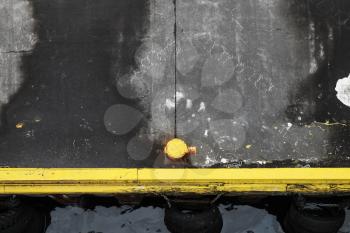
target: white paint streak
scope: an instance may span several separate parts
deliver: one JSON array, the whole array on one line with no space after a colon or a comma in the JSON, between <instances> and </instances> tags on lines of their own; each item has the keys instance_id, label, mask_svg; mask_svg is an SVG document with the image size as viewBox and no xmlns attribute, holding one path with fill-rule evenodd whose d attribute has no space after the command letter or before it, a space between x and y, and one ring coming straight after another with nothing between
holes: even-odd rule
<instances>
[{"instance_id":1,"label":"white paint streak","mask_svg":"<svg viewBox=\"0 0 350 233\"><path fill-rule=\"evenodd\" d=\"M337 98L345 105L349 107L350 107L350 73L349 76L338 80L336 85L335 89L337 93Z\"/></svg>"},{"instance_id":2,"label":"white paint streak","mask_svg":"<svg viewBox=\"0 0 350 233\"><path fill-rule=\"evenodd\" d=\"M310 21L309 26L309 52L310 66L309 73L312 74L316 72L318 68L317 62L315 56L315 23L312 21Z\"/></svg>"},{"instance_id":3,"label":"white paint streak","mask_svg":"<svg viewBox=\"0 0 350 233\"><path fill-rule=\"evenodd\" d=\"M198 110L198 112L204 112L206 108L205 104L206 103L202 102L201 101L200 106Z\"/></svg>"},{"instance_id":4,"label":"white paint streak","mask_svg":"<svg viewBox=\"0 0 350 233\"><path fill-rule=\"evenodd\" d=\"M222 163L228 163L228 160L224 158L223 158L219 161Z\"/></svg>"},{"instance_id":5,"label":"white paint streak","mask_svg":"<svg viewBox=\"0 0 350 233\"><path fill-rule=\"evenodd\" d=\"M21 61L21 51L31 51L33 48L37 40L34 30L34 20L32 16L32 8L29 1L23 0L3 0L0 4L0 32L1 30L0 39L0 113L4 104L8 103L10 98L18 89L22 83L22 74L20 69Z\"/></svg>"},{"instance_id":6,"label":"white paint streak","mask_svg":"<svg viewBox=\"0 0 350 233\"><path fill-rule=\"evenodd\" d=\"M193 105L192 100L190 99L186 99L186 107L187 109L191 109Z\"/></svg>"},{"instance_id":7,"label":"white paint streak","mask_svg":"<svg viewBox=\"0 0 350 233\"><path fill-rule=\"evenodd\" d=\"M184 98L184 93L177 91L176 94L176 100L179 101Z\"/></svg>"},{"instance_id":8,"label":"white paint streak","mask_svg":"<svg viewBox=\"0 0 350 233\"><path fill-rule=\"evenodd\" d=\"M166 99L166 100L165 104L166 108L170 110L170 109L174 109L175 107L175 102L170 99Z\"/></svg>"}]
</instances>

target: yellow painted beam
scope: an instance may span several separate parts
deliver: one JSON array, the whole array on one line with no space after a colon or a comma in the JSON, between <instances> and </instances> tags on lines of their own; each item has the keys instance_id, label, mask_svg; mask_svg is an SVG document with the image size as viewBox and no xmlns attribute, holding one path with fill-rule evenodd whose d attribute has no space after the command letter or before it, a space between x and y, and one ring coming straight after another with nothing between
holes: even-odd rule
<instances>
[{"instance_id":1,"label":"yellow painted beam","mask_svg":"<svg viewBox=\"0 0 350 233\"><path fill-rule=\"evenodd\" d=\"M0 168L0 194L81 194L85 193L100 194L134 193L181 194L189 193L198 194L211 194L226 193L230 194L253 193L264 193L268 194L281 193L350 193L350 168L269 168L239 169L235 168L221 169L139 169L133 168L129 169L115 168L47 168Z\"/></svg>"}]
</instances>

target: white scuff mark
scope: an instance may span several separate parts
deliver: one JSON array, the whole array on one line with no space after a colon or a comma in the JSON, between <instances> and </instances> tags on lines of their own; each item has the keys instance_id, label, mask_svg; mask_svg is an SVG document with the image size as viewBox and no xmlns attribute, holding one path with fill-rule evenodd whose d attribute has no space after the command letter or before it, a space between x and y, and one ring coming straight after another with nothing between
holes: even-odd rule
<instances>
[{"instance_id":1,"label":"white scuff mark","mask_svg":"<svg viewBox=\"0 0 350 233\"><path fill-rule=\"evenodd\" d=\"M316 72L318 68L317 61L316 62L315 46L316 48L315 41L315 23L312 21L310 21L309 26L309 56L310 62L309 73L312 74Z\"/></svg>"},{"instance_id":2,"label":"white scuff mark","mask_svg":"<svg viewBox=\"0 0 350 233\"><path fill-rule=\"evenodd\" d=\"M212 165L218 163L218 162L215 158L211 158L210 155L207 155L205 159L205 163L204 161L205 165L209 166L207 165ZM211 150L208 152L212 154L213 151Z\"/></svg>"},{"instance_id":3,"label":"white scuff mark","mask_svg":"<svg viewBox=\"0 0 350 233\"><path fill-rule=\"evenodd\" d=\"M224 158L223 158L219 161L222 163L228 163L228 160Z\"/></svg>"},{"instance_id":4,"label":"white scuff mark","mask_svg":"<svg viewBox=\"0 0 350 233\"><path fill-rule=\"evenodd\" d=\"M203 101L202 103L201 101L200 106L198 110L198 112L204 112L206 109L205 103Z\"/></svg>"},{"instance_id":5,"label":"white scuff mark","mask_svg":"<svg viewBox=\"0 0 350 233\"><path fill-rule=\"evenodd\" d=\"M254 82L254 86L258 89L258 85L257 84L263 79L263 75L261 74L259 74L258 79Z\"/></svg>"},{"instance_id":6,"label":"white scuff mark","mask_svg":"<svg viewBox=\"0 0 350 233\"><path fill-rule=\"evenodd\" d=\"M311 62L310 60L310 72L309 70L310 74L311 74L315 73L317 70L318 69L316 61L315 62L314 57Z\"/></svg>"},{"instance_id":7,"label":"white scuff mark","mask_svg":"<svg viewBox=\"0 0 350 233\"><path fill-rule=\"evenodd\" d=\"M192 100L191 99L187 99L186 102L186 107L187 109L191 109L193 105Z\"/></svg>"},{"instance_id":8,"label":"white scuff mark","mask_svg":"<svg viewBox=\"0 0 350 233\"><path fill-rule=\"evenodd\" d=\"M171 109L175 108L175 102L170 99L166 99L166 100L165 104L166 108Z\"/></svg>"},{"instance_id":9,"label":"white scuff mark","mask_svg":"<svg viewBox=\"0 0 350 233\"><path fill-rule=\"evenodd\" d=\"M349 76L338 80L336 85L335 89L337 93L337 98L345 105L349 107L350 107L350 73Z\"/></svg>"},{"instance_id":10,"label":"white scuff mark","mask_svg":"<svg viewBox=\"0 0 350 233\"><path fill-rule=\"evenodd\" d=\"M205 130L204 135L206 137L208 137L208 130Z\"/></svg>"},{"instance_id":11,"label":"white scuff mark","mask_svg":"<svg viewBox=\"0 0 350 233\"><path fill-rule=\"evenodd\" d=\"M181 92L177 91L176 94L176 98L177 102L182 99L184 98L184 94Z\"/></svg>"},{"instance_id":12,"label":"white scuff mark","mask_svg":"<svg viewBox=\"0 0 350 233\"><path fill-rule=\"evenodd\" d=\"M322 60L326 59L325 58L325 55L324 46L322 42L320 44L320 48L319 55Z\"/></svg>"},{"instance_id":13,"label":"white scuff mark","mask_svg":"<svg viewBox=\"0 0 350 233\"><path fill-rule=\"evenodd\" d=\"M284 139L286 135L290 129L293 125L292 123L288 122L287 125L283 125L283 126L279 131L279 132L282 136Z\"/></svg>"},{"instance_id":14,"label":"white scuff mark","mask_svg":"<svg viewBox=\"0 0 350 233\"><path fill-rule=\"evenodd\" d=\"M172 134L174 129L174 110L175 106L174 97L174 91L173 93L174 87L170 86L162 89L155 93L151 105L151 118L149 127L151 131L157 134L160 132L164 132L168 134Z\"/></svg>"},{"instance_id":15,"label":"white scuff mark","mask_svg":"<svg viewBox=\"0 0 350 233\"><path fill-rule=\"evenodd\" d=\"M34 137L34 130L30 130L25 132L25 137L28 138Z\"/></svg>"},{"instance_id":16,"label":"white scuff mark","mask_svg":"<svg viewBox=\"0 0 350 233\"><path fill-rule=\"evenodd\" d=\"M218 7L220 3L220 2L213 1L207 0L197 0L197 4L205 5L210 6L215 8L219 8Z\"/></svg>"},{"instance_id":17,"label":"white scuff mark","mask_svg":"<svg viewBox=\"0 0 350 233\"><path fill-rule=\"evenodd\" d=\"M264 165L268 162L264 161L256 161L257 164L262 165Z\"/></svg>"},{"instance_id":18,"label":"white scuff mark","mask_svg":"<svg viewBox=\"0 0 350 233\"><path fill-rule=\"evenodd\" d=\"M240 22L236 19L233 17L232 16L232 20L239 26L242 31L244 28Z\"/></svg>"}]
</instances>

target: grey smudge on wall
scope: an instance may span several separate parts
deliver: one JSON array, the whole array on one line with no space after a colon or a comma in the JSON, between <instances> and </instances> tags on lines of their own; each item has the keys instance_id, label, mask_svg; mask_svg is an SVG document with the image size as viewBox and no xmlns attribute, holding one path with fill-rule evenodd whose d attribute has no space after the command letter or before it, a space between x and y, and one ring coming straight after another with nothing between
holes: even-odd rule
<instances>
[{"instance_id":1,"label":"grey smudge on wall","mask_svg":"<svg viewBox=\"0 0 350 233\"><path fill-rule=\"evenodd\" d=\"M151 120L149 126L157 131L167 134L172 135L174 134L175 120L174 118L175 116L174 112L175 108L175 101L174 86L171 85L160 90L156 93L151 104Z\"/></svg>"},{"instance_id":2,"label":"grey smudge on wall","mask_svg":"<svg viewBox=\"0 0 350 233\"><path fill-rule=\"evenodd\" d=\"M199 59L199 55L196 49L193 45L192 42L192 38L185 38L184 36L180 36L180 40L176 41L177 45L176 58L176 67L178 71L184 75L185 75L192 70L198 61Z\"/></svg>"},{"instance_id":3,"label":"grey smudge on wall","mask_svg":"<svg viewBox=\"0 0 350 233\"><path fill-rule=\"evenodd\" d=\"M30 52L33 48L37 40L34 30L34 20L32 14L32 8L29 1L23 0L2 0L0 3L0 59L0 115L4 104L7 104L11 96L16 93L22 82L22 76L20 68L21 64L21 57L24 52Z\"/></svg>"},{"instance_id":4,"label":"grey smudge on wall","mask_svg":"<svg viewBox=\"0 0 350 233\"><path fill-rule=\"evenodd\" d=\"M177 7L178 41L188 41L195 49L194 57L188 60L189 64L182 68L185 54L178 53L178 69L181 74L178 84L185 85L189 84L198 89L200 96L197 102L202 102L199 109L201 114L211 119L211 127L206 127L207 122L201 121L197 128L205 129L204 134L197 131L185 137L201 140L205 140L213 148L214 152L225 155L226 151L234 151L231 157L241 160L262 161L261 154L266 154L266 160L302 158L307 146L314 156L319 152L318 158L322 158L326 153L324 149L319 147L319 138L307 136L316 131L302 128L296 130L301 126L295 125L292 130L296 134L285 134L290 140L285 139L273 140L281 137L280 131L268 130L264 128L283 127L289 120L285 114L286 108L294 103L291 96L295 96L300 84L307 81L325 63L329 49L325 46L331 46L334 38L332 26L327 25L324 33L320 33L319 23L315 22L309 7L310 1L305 1L301 4L296 1L280 0L235 1L225 0L178 0ZM243 127L236 127L220 126L217 121L233 121L238 118L247 124ZM249 151L243 147L246 134L248 139L246 143L253 144ZM307 138L307 144L295 143L297 138ZM177 111L177 115L181 116L188 109ZM321 134L324 139L328 137L328 130ZM312 111L311 103L307 102L308 109ZM236 134L243 135L235 138Z\"/></svg>"},{"instance_id":5,"label":"grey smudge on wall","mask_svg":"<svg viewBox=\"0 0 350 233\"><path fill-rule=\"evenodd\" d=\"M223 112L228 113L234 113L240 109L242 107L243 103L243 98L241 94L237 91L233 89L226 89L221 92L216 96L211 105L216 109Z\"/></svg>"},{"instance_id":6,"label":"grey smudge on wall","mask_svg":"<svg viewBox=\"0 0 350 233\"><path fill-rule=\"evenodd\" d=\"M137 65L136 69L127 74L117 77L117 88L119 92L124 98L137 99L141 109L148 115L148 123L153 135L158 134L174 135L174 114L175 104L174 100L175 86L174 72L175 50L174 25L175 21L174 6L172 0L151 0L149 3L149 21L146 35L142 42L141 46L137 50L134 57Z\"/></svg>"},{"instance_id":7,"label":"grey smudge on wall","mask_svg":"<svg viewBox=\"0 0 350 233\"><path fill-rule=\"evenodd\" d=\"M151 87L151 77L139 71L136 71L131 74L128 74L124 75L118 79L117 84L117 89L120 95L121 95L126 98L132 99L141 98L145 98L150 95Z\"/></svg>"},{"instance_id":8,"label":"grey smudge on wall","mask_svg":"<svg viewBox=\"0 0 350 233\"><path fill-rule=\"evenodd\" d=\"M104 124L107 130L108 131L116 135L122 135L128 133L133 129L135 128L142 118L142 114L137 110L127 105L117 104L108 108L104 115Z\"/></svg>"},{"instance_id":9,"label":"grey smudge on wall","mask_svg":"<svg viewBox=\"0 0 350 233\"><path fill-rule=\"evenodd\" d=\"M210 132L216 143L221 150L228 151L235 151L241 148L246 139L246 132L244 128L240 122L235 120L227 119L222 119L220 120L211 121L210 124Z\"/></svg>"},{"instance_id":10,"label":"grey smudge on wall","mask_svg":"<svg viewBox=\"0 0 350 233\"><path fill-rule=\"evenodd\" d=\"M143 134L138 134L129 141L127 147L127 151L130 157L135 160L143 160L150 156L153 146L153 141L151 140L150 139L149 135Z\"/></svg>"},{"instance_id":11,"label":"grey smudge on wall","mask_svg":"<svg viewBox=\"0 0 350 233\"><path fill-rule=\"evenodd\" d=\"M138 50L135 55L135 59L138 65L139 71L140 72L152 77L152 85L154 81L157 85L162 81L164 74L166 66L166 62L168 61L170 55L167 49L169 48L164 48L152 41L147 42L142 45Z\"/></svg>"},{"instance_id":12,"label":"grey smudge on wall","mask_svg":"<svg viewBox=\"0 0 350 233\"><path fill-rule=\"evenodd\" d=\"M227 53L223 52L223 53L213 55L208 58L204 64L202 69L201 82L203 87L207 87L218 86L223 85L223 84L231 79L234 73L235 64L234 63L231 56Z\"/></svg>"}]
</instances>

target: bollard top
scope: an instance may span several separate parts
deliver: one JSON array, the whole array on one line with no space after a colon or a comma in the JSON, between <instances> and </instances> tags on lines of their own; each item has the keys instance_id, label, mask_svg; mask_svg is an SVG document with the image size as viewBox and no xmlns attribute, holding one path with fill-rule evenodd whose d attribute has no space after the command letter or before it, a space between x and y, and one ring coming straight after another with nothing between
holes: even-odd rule
<instances>
[{"instance_id":1,"label":"bollard top","mask_svg":"<svg viewBox=\"0 0 350 233\"><path fill-rule=\"evenodd\" d=\"M188 147L186 143L182 140L178 138L174 138L167 143L164 149L165 154L171 159L180 159L184 157L185 155L189 154L193 154L196 152L196 148L194 147Z\"/></svg>"}]
</instances>

